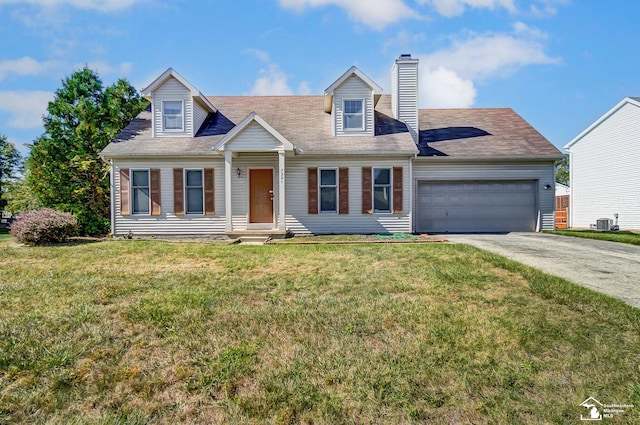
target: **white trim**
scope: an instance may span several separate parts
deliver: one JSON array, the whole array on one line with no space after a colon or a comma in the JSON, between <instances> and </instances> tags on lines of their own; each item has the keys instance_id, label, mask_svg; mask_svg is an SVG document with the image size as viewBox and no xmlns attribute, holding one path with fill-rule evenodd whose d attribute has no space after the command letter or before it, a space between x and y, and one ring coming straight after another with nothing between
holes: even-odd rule
<instances>
[{"instance_id":1,"label":"white trim","mask_svg":"<svg viewBox=\"0 0 640 425\"><path fill-rule=\"evenodd\" d=\"M342 130L345 132L359 132L364 131L366 127L365 112L365 98L343 98L342 101ZM357 128L349 128L345 126L346 119L346 115L353 116L361 115L362 119L362 123L361 127ZM353 102L357 101L361 102L361 110L360 114L354 113L349 113L345 112L345 102L349 101Z\"/></svg>"},{"instance_id":2,"label":"white trim","mask_svg":"<svg viewBox=\"0 0 640 425\"><path fill-rule=\"evenodd\" d=\"M374 107L377 102L383 89L356 67L352 66L341 76L325 90L324 107L325 112L331 113L333 105L333 99L334 91L345 81L350 77L354 75L361 79L365 84L371 88L374 95Z\"/></svg>"},{"instance_id":3,"label":"white trim","mask_svg":"<svg viewBox=\"0 0 640 425\"><path fill-rule=\"evenodd\" d=\"M225 176L224 180L225 192L225 231L230 233L233 229L232 214L232 196L231 192L232 184L231 177L232 179L232 152L226 150L225 155Z\"/></svg>"},{"instance_id":4,"label":"white trim","mask_svg":"<svg viewBox=\"0 0 640 425\"><path fill-rule=\"evenodd\" d=\"M129 197L130 211L130 215L141 216L151 216L151 179L150 168L129 168L130 175L129 180ZM148 212L135 212L134 193L134 175L133 177L135 171L146 171L148 179L148 184L149 196L148 194L149 199Z\"/></svg>"},{"instance_id":5,"label":"white trim","mask_svg":"<svg viewBox=\"0 0 640 425\"><path fill-rule=\"evenodd\" d=\"M285 152L278 152L278 171L279 175L278 198L279 207L278 211L279 215L278 224L278 230L283 232L286 231L286 218L285 209L286 205L285 198L285 176L286 172L285 165Z\"/></svg>"},{"instance_id":6,"label":"white trim","mask_svg":"<svg viewBox=\"0 0 640 425\"><path fill-rule=\"evenodd\" d=\"M339 210L339 171L337 167L318 167L318 177L317 181L318 185L317 189L318 203L318 214L338 214ZM322 185L321 183L322 179L321 177L321 173L323 170L328 171L335 171L335 207L336 207L334 211L322 211L321 194ZM332 186L325 185L325 187L330 187Z\"/></svg>"},{"instance_id":7,"label":"white trim","mask_svg":"<svg viewBox=\"0 0 640 425\"><path fill-rule=\"evenodd\" d=\"M177 100L166 99L161 101L161 117L162 131L168 133L182 133L186 131L185 126L185 103L183 99ZM180 102L181 106L181 110L182 126L180 129L167 129L165 126L165 102ZM177 114L167 114L170 116L177 116Z\"/></svg>"},{"instance_id":8,"label":"white trim","mask_svg":"<svg viewBox=\"0 0 640 425\"><path fill-rule=\"evenodd\" d=\"M150 100L150 99L157 88L161 86L168 78L172 77L179 81L183 85L191 92L191 96L200 100L205 108L210 112L214 113L218 111L205 96L194 86L183 77L170 67L150 84L141 91L144 97Z\"/></svg>"},{"instance_id":9,"label":"white trim","mask_svg":"<svg viewBox=\"0 0 640 425\"><path fill-rule=\"evenodd\" d=\"M371 177L372 186L371 190L372 196L372 210L374 214L393 214L393 167L372 167L372 179ZM375 170L389 170L389 210L377 210L375 207L375 189L376 185L375 180ZM378 185L380 187L384 187L388 185Z\"/></svg>"},{"instance_id":10,"label":"white trim","mask_svg":"<svg viewBox=\"0 0 640 425\"><path fill-rule=\"evenodd\" d=\"M185 215L194 216L205 216L205 203L204 174L204 168L183 168L183 193L184 213ZM196 212L190 213L188 210L188 205L187 190L188 186L187 173L189 171L201 171L201 186L200 186L202 194L202 212Z\"/></svg>"},{"instance_id":11,"label":"white trim","mask_svg":"<svg viewBox=\"0 0 640 425\"><path fill-rule=\"evenodd\" d=\"M588 134L592 131L604 121L620 109L627 104L631 104L640 107L640 102L637 101L629 97L626 97L592 124L584 130L567 144L562 148L569 149Z\"/></svg>"}]
</instances>

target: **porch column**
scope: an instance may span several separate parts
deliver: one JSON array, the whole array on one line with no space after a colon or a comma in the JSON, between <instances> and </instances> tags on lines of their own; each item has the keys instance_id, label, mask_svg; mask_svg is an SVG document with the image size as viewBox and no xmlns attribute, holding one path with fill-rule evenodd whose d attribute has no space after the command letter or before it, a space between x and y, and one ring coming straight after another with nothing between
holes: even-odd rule
<instances>
[{"instance_id":1,"label":"porch column","mask_svg":"<svg viewBox=\"0 0 640 425\"><path fill-rule=\"evenodd\" d=\"M231 193L232 163L232 152L228 151L225 151L225 172L224 176L225 188L225 232L232 232L232 197Z\"/></svg>"},{"instance_id":2,"label":"porch column","mask_svg":"<svg viewBox=\"0 0 640 425\"><path fill-rule=\"evenodd\" d=\"M278 195L279 205L279 209L278 230L283 232L286 231L285 214L285 152L281 150L278 154L279 163L278 161L279 189Z\"/></svg>"}]
</instances>

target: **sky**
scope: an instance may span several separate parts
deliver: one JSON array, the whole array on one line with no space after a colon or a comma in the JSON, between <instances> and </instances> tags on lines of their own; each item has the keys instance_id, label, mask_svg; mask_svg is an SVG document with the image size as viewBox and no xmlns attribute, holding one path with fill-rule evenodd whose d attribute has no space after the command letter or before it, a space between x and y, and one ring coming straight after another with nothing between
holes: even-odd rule
<instances>
[{"instance_id":1,"label":"sky","mask_svg":"<svg viewBox=\"0 0 640 425\"><path fill-rule=\"evenodd\" d=\"M263 95L320 94L354 64L390 94L390 67L400 54L409 53L420 60L420 108L511 107L559 149L628 95L640 97L640 32L634 30L640 17L640 1L557 0L99 0L0 0L0 131L26 156L29 144L43 133L42 116L64 78L86 65L97 71L106 87L122 77L141 90L170 66L206 95Z\"/></svg>"}]
</instances>

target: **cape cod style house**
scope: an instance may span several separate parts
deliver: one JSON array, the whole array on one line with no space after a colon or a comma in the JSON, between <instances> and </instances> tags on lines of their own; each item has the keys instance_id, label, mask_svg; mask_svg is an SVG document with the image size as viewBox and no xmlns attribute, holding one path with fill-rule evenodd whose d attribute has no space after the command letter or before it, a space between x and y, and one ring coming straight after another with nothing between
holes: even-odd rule
<instances>
[{"instance_id":1,"label":"cape cod style house","mask_svg":"<svg viewBox=\"0 0 640 425\"><path fill-rule=\"evenodd\" d=\"M511 109L418 109L418 60L402 54L392 66L392 95L383 95L381 87L354 66L345 72L319 96L206 96L171 68L142 91L151 104L100 154L111 165L112 229L113 235L199 235L260 233L273 235L298 234L424 232L487 232L532 231L554 228L554 161L562 157L559 151Z\"/></svg>"}]
</instances>

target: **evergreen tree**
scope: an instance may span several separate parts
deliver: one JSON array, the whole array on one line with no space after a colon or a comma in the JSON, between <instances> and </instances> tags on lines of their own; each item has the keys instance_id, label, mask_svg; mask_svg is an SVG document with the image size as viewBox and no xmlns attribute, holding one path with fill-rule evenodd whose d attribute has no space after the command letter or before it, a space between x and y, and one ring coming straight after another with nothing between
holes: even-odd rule
<instances>
[{"instance_id":1,"label":"evergreen tree","mask_svg":"<svg viewBox=\"0 0 640 425\"><path fill-rule=\"evenodd\" d=\"M85 67L64 80L61 88L57 90L53 101L49 103L44 120L45 133L32 144L30 154L26 162L27 182L42 206L73 212L85 234L103 234L109 231L110 201L108 167L99 156L99 152L146 106L146 102L128 82L121 79L105 89L97 73Z\"/></svg>"}]
</instances>

